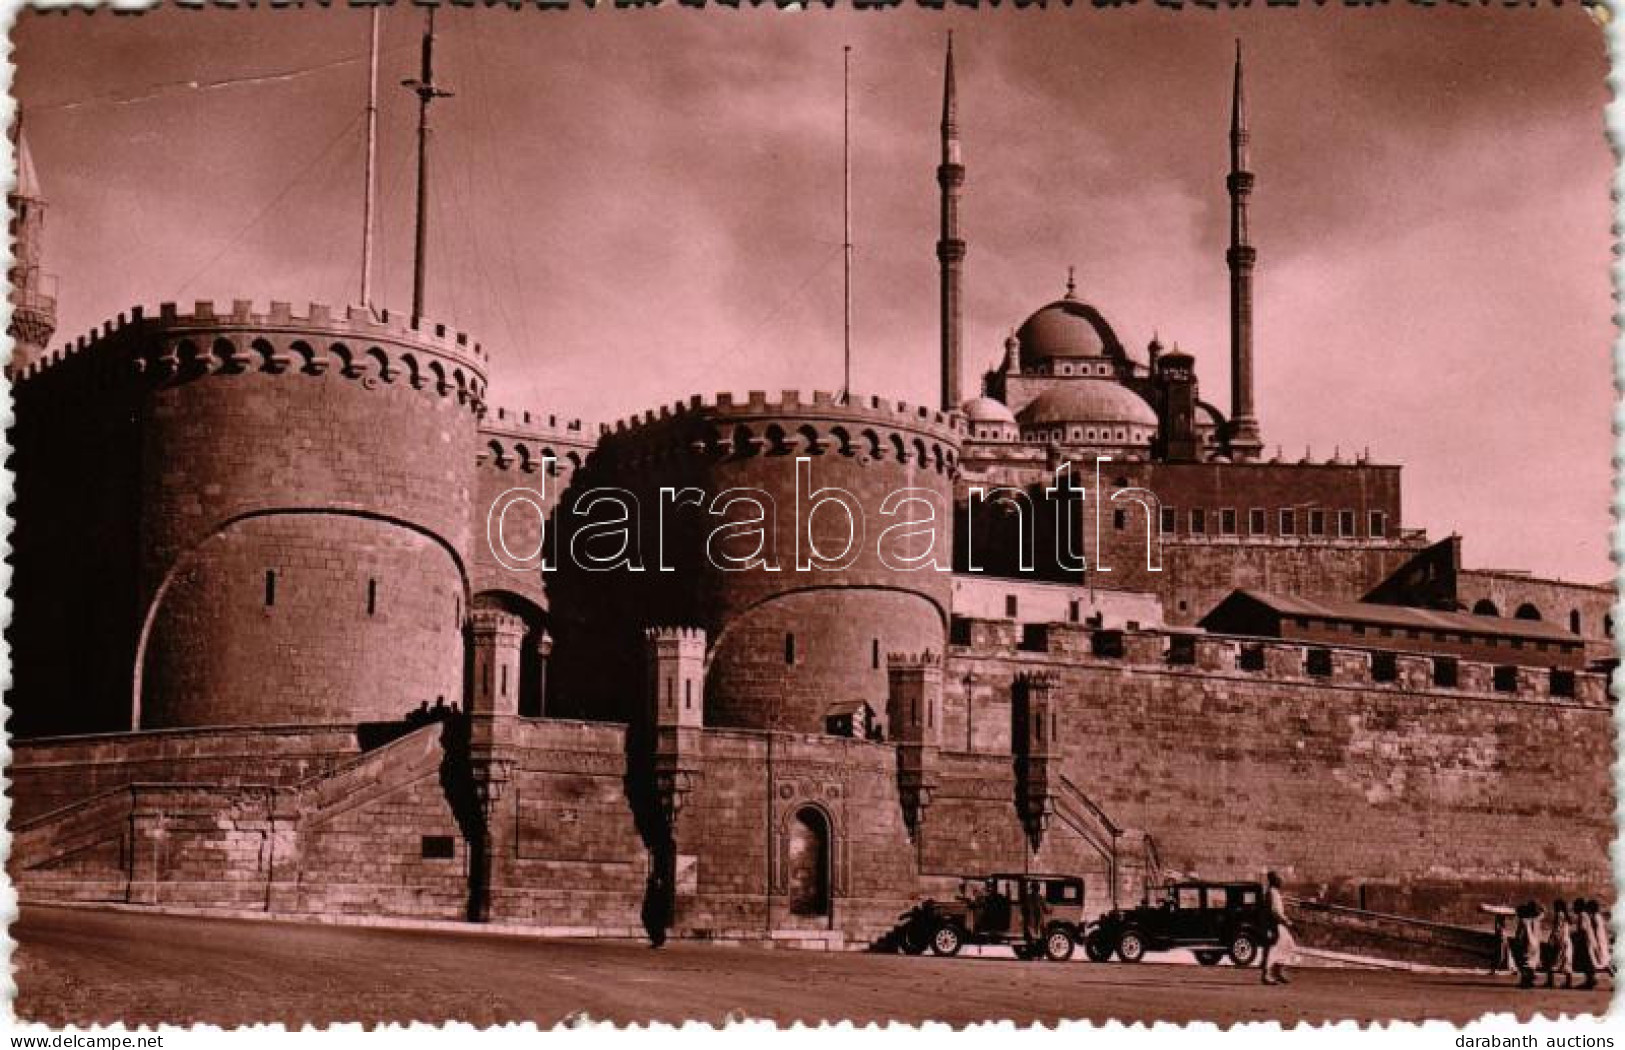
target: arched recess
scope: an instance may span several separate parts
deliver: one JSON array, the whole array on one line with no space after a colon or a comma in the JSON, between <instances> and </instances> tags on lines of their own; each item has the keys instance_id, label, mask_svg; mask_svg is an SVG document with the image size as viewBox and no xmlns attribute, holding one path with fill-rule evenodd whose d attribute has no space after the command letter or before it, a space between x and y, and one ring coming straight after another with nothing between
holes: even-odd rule
<instances>
[{"instance_id":1,"label":"arched recess","mask_svg":"<svg viewBox=\"0 0 1625 1050\"><path fill-rule=\"evenodd\" d=\"M1487 598L1483 598L1474 603L1472 607L1472 613L1476 615L1495 616L1500 616L1498 608L1493 601Z\"/></svg>"},{"instance_id":2,"label":"arched recess","mask_svg":"<svg viewBox=\"0 0 1625 1050\"><path fill-rule=\"evenodd\" d=\"M785 833L785 870L789 912L793 915L806 918L830 916L833 892L833 827L828 813L821 807L809 804L799 807L790 817Z\"/></svg>"},{"instance_id":3,"label":"arched recess","mask_svg":"<svg viewBox=\"0 0 1625 1050\"><path fill-rule=\"evenodd\" d=\"M517 616L525 622L526 632L521 644L518 712L521 717L543 718L547 711L547 653L551 643L547 611L531 599L508 590L487 590L476 593L471 602L471 609L494 609Z\"/></svg>"},{"instance_id":4,"label":"arched recess","mask_svg":"<svg viewBox=\"0 0 1625 1050\"><path fill-rule=\"evenodd\" d=\"M196 563L202 551L242 523L260 519L287 516L332 516L364 519L407 530L431 541L445 552L456 571L461 595L460 606L466 609L469 590L468 569L461 552L438 533L417 523L387 515L347 508L313 506L309 507L275 507L250 510L222 520L210 531L176 555L147 603L137 641L131 677L131 729L138 731L142 728L142 709L145 683L144 670L152 633L165 599L175 582Z\"/></svg>"},{"instance_id":5,"label":"arched recess","mask_svg":"<svg viewBox=\"0 0 1625 1050\"><path fill-rule=\"evenodd\" d=\"M1518 606L1513 617L1520 620L1533 621L1541 621L1543 618L1539 608L1532 603L1526 602Z\"/></svg>"}]
</instances>

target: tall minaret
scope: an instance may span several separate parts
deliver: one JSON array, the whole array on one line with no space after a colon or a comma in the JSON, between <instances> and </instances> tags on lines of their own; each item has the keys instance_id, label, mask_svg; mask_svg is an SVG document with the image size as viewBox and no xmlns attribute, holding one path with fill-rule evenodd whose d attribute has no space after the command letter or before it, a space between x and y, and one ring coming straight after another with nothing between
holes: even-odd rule
<instances>
[{"instance_id":1,"label":"tall minaret","mask_svg":"<svg viewBox=\"0 0 1625 1050\"><path fill-rule=\"evenodd\" d=\"M956 410L961 402L960 378L962 341L961 310L961 287L962 265L967 250L959 228L959 199L965 176L957 123L957 105L951 32L948 38L941 133L942 157L936 173L941 191L941 227L937 250L940 272L941 384L942 409Z\"/></svg>"},{"instance_id":2,"label":"tall minaret","mask_svg":"<svg viewBox=\"0 0 1625 1050\"><path fill-rule=\"evenodd\" d=\"M1226 258L1230 277L1231 378L1232 388L1229 445L1234 460L1254 460L1261 454L1262 446L1253 398L1253 367L1252 278L1257 252L1248 239L1248 206L1254 182L1248 159L1249 134L1247 126L1241 45L1239 39L1236 44L1232 117L1230 132L1231 163L1227 183L1231 206L1231 236Z\"/></svg>"},{"instance_id":3,"label":"tall minaret","mask_svg":"<svg viewBox=\"0 0 1625 1050\"><path fill-rule=\"evenodd\" d=\"M10 211L10 231L15 247L15 260L8 273L9 297L13 313L7 332L14 344L9 369L16 372L46 352L56 327L55 289L41 268L46 207L22 126L22 115L20 109L11 131L17 175L16 188L9 193L7 201Z\"/></svg>"}]
</instances>

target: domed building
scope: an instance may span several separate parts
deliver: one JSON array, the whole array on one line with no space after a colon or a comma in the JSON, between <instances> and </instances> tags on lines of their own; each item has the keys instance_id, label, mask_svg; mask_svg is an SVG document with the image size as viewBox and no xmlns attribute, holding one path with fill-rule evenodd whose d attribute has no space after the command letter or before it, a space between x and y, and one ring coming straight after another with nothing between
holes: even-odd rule
<instances>
[{"instance_id":1,"label":"domed building","mask_svg":"<svg viewBox=\"0 0 1625 1050\"><path fill-rule=\"evenodd\" d=\"M1124 460L1168 456L1189 459L1206 458L1225 423L1215 408L1196 400L1192 356L1178 351L1165 355L1155 339L1149 347L1150 368L1133 359L1101 311L1077 297L1075 280L1069 275L1065 296L1034 311L1006 341L1003 362L984 377L985 393L961 406L971 442L1013 443L1071 454L1101 454ZM1169 441L1175 432L1189 433L1193 441ZM1175 404L1190 403L1177 412ZM1157 367L1164 356L1168 367Z\"/></svg>"}]
</instances>

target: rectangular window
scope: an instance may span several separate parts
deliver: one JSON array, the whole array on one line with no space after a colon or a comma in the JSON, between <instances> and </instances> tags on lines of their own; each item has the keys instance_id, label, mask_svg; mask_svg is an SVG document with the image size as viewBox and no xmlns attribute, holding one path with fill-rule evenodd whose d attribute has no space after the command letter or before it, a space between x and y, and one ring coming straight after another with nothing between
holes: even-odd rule
<instances>
[{"instance_id":1,"label":"rectangular window","mask_svg":"<svg viewBox=\"0 0 1625 1050\"><path fill-rule=\"evenodd\" d=\"M1282 509L1279 515L1279 533L1283 536L1291 536L1296 534L1296 514L1294 510L1288 509Z\"/></svg>"},{"instance_id":2,"label":"rectangular window","mask_svg":"<svg viewBox=\"0 0 1625 1050\"><path fill-rule=\"evenodd\" d=\"M1493 687L1495 691L1510 693L1516 692L1518 688L1518 676L1516 666L1495 666L1493 673Z\"/></svg>"},{"instance_id":3,"label":"rectangular window","mask_svg":"<svg viewBox=\"0 0 1625 1050\"><path fill-rule=\"evenodd\" d=\"M1114 529L1119 531L1124 530L1127 526L1127 514L1126 510L1118 508L1113 510L1113 523Z\"/></svg>"},{"instance_id":4,"label":"rectangular window","mask_svg":"<svg viewBox=\"0 0 1625 1050\"><path fill-rule=\"evenodd\" d=\"M785 636L784 649L784 657L786 665L794 665L796 661L796 641L794 633L787 633Z\"/></svg>"},{"instance_id":5,"label":"rectangular window","mask_svg":"<svg viewBox=\"0 0 1625 1050\"><path fill-rule=\"evenodd\" d=\"M1384 538L1386 534L1386 514L1381 511L1371 511L1369 517L1369 535L1373 538Z\"/></svg>"},{"instance_id":6,"label":"rectangular window","mask_svg":"<svg viewBox=\"0 0 1625 1050\"><path fill-rule=\"evenodd\" d=\"M1317 648L1308 650L1306 654L1305 669L1308 675L1318 677L1329 677L1332 673L1332 659L1330 650Z\"/></svg>"},{"instance_id":7,"label":"rectangular window","mask_svg":"<svg viewBox=\"0 0 1625 1050\"><path fill-rule=\"evenodd\" d=\"M1249 533L1253 535L1263 535L1267 533L1267 515L1265 510L1261 508L1254 508L1249 511Z\"/></svg>"},{"instance_id":8,"label":"rectangular window","mask_svg":"<svg viewBox=\"0 0 1625 1050\"><path fill-rule=\"evenodd\" d=\"M1397 658L1394 652L1376 652L1371 655L1371 672L1373 680L1377 682L1393 682L1397 680Z\"/></svg>"},{"instance_id":9,"label":"rectangular window","mask_svg":"<svg viewBox=\"0 0 1625 1050\"><path fill-rule=\"evenodd\" d=\"M377 589L377 580L369 577L367 588L367 601L366 606L368 616L374 615L376 611Z\"/></svg>"},{"instance_id":10,"label":"rectangular window","mask_svg":"<svg viewBox=\"0 0 1625 1050\"><path fill-rule=\"evenodd\" d=\"M1309 513L1309 534L1312 536L1324 536L1326 528L1325 513L1323 510L1311 510Z\"/></svg>"},{"instance_id":11,"label":"rectangular window","mask_svg":"<svg viewBox=\"0 0 1625 1050\"><path fill-rule=\"evenodd\" d=\"M880 640L877 638L872 640L872 669L879 669L880 665Z\"/></svg>"},{"instance_id":12,"label":"rectangular window","mask_svg":"<svg viewBox=\"0 0 1625 1050\"><path fill-rule=\"evenodd\" d=\"M1160 511L1160 522L1161 532L1165 534L1174 534L1177 530L1177 509L1169 506L1163 506Z\"/></svg>"},{"instance_id":13,"label":"rectangular window","mask_svg":"<svg viewBox=\"0 0 1625 1050\"><path fill-rule=\"evenodd\" d=\"M276 586L277 580L275 570L267 570L264 579L264 603L266 607L274 607L276 598Z\"/></svg>"},{"instance_id":14,"label":"rectangular window","mask_svg":"<svg viewBox=\"0 0 1625 1050\"><path fill-rule=\"evenodd\" d=\"M1190 512L1190 532L1193 534L1205 534L1206 528L1205 511L1199 509L1195 509Z\"/></svg>"},{"instance_id":15,"label":"rectangular window","mask_svg":"<svg viewBox=\"0 0 1625 1050\"><path fill-rule=\"evenodd\" d=\"M1233 509L1221 509L1220 514L1220 533L1224 535L1235 535L1237 530L1237 512Z\"/></svg>"},{"instance_id":16,"label":"rectangular window","mask_svg":"<svg viewBox=\"0 0 1625 1050\"><path fill-rule=\"evenodd\" d=\"M1071 600L1069 604L1069 622L1075 623L1079 622L1081 614L1081 603L1077 600Z\"/></svg>"},{"instance_id":17,"label":"rectangular window","mask_svg":"<svg viewBox=\"0 0 1625 1050\"><path fill-rule=\"evenodd\" d=\"M1005 615L1007 619L1014 619L1018 616L1019 606L1018 597L1015 595L1006 595L1005 600Z\"/></svg>"},{"instance_id":18,"label":"rectangular window","mask_svg":"<svg viewBox=\"0 0 1625 1050\"><path fill-rule=\"evenodd\" d=\"M1338 533L1340 537L1354 537L1356 532L1355 521L1355 511L1345 509L1338 512Z\"/></svg>"},{"instance_id":19,"label":"rectangular window","mask_svg":"<svg viewBox=\"0 0 1625 1050\"><path fill-rule=\"evenodd\" d=\"M421 858L426 859L455 859L455 839L451 836L423 836L421 840Z\"/></svg>"}]
</instances>

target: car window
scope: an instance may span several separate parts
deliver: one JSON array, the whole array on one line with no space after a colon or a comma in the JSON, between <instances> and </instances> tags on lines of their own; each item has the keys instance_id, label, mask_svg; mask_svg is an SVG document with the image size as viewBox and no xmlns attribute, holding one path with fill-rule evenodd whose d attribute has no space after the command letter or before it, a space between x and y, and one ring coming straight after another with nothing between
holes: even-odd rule
<instances>
[{"instance_id":1,"label":"car window","mask_svg":"<svg viewBox=\"0 0 1625 1050\"><path fill-rule=\"evenodd\" d=\"M1256 889L1246 889L1241 892L1241 904L1248 907L1255 906L1258 902L1258 894Z\"/></svg>"},{"instance_id":2,"label":"car window","mask_svg":"<svg viewBox=\"0 0 1625 1050\"><path fill-rule=\"evenodd\" d=\"M1230 902L1229 887L1207 887L1206 892L1206 906L1211 909L1224 909L1228 907Z\"/></svg>"},{"instance_id":3,"label":"car window","mask_svg":"<svg viewBox=\"0 0 1625 1050\"><path fill-rule=\"evenodd\" d=\"M1081 901L1081 888L1078 884L1067 882L1052 882L1047 885L1047 899L1052 904L1075 904Z\"/></svg>"},{"instance_id":4,"label":"car window","mask_svg":"<svg viewBox=\"0 0 1625 1050\"><path fill-rule=\"evenodd\" d=\"M1189 886L1182 886L1177 889L1177 907L1182 910L1197 910L1201 908L1201 891L1199 887Z\"/></svg>"}]
</instances>

